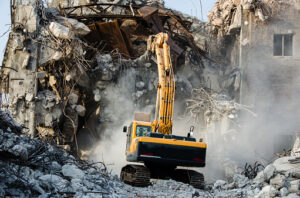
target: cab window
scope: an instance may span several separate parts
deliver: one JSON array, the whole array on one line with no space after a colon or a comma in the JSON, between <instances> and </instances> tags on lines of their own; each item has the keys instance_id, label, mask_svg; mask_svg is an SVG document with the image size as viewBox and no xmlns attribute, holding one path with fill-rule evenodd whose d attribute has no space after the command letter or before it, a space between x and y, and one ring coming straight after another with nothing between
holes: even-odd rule
<instances>
[{"instance_id":1,"label":"cab window","mask_svg":"<svg viewBox=\"0 0 300 198\"><path fill-rule=\"evenodd\" d=\"M148 136L149 136L152 131L152 127L151 126L147 126L137 125L136 130L136 136L138 137L145 136L143 137Z\"/></svg>"}]
</instances>

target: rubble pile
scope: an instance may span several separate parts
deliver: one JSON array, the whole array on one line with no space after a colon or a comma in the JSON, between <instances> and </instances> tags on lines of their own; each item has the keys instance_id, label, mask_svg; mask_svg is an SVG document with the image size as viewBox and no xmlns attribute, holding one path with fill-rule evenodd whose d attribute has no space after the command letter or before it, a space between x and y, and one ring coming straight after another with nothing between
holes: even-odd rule
<instances>
[{"instance_id":1,"label":"rubble pile","mask_svg":"<svg viewBox=\"0 0 300 198\"><path fill-rule=\"evenodd\" d=\"M216 2L216 3L212 10L208 13L208 17L210 21L211 31L212 34L219 39L223 39L227 36L234 35L240 31L242 25L248 26L248 21L243 18L242 14L243 14L242 10L256 13L255 14L255 19L256 23L265 23L269 20L276 18L283 18L287 16L287 13L284 13L283 10L289 7L299 6L298 1L290 0L286 1L270 0L221 0ZM241 23L244 21L244 24Z\"/></svg>"},{"instance_id":2,"label":"rubble pile","mask_svg":"<svg viewBox=\"0 0 300 198\"><path fill-rule=\"evenodd\" d=\"M299 160L294 157L284 157L276 160L271 164L268 165L265 169L258 173L256 177L253 180L246 177L244 175L236 174L232 177L231 182L226 181L222 180L217 180L211 187L214 191L214 197L253 197L257 198L278 197L299 197L300 193L299 178L299 174L298 176L300 170L299 165Z\"/></svg>"},{"instance_id":3,"label":"rubble pile","mask_svg":"<svg viewBox=\"0 0 300 198\"><path fill-rule=\"evenodd\" d=\"M227 118L231 119L233 121L238 122L238 114L242 109L250 113L254 116L256 116L256 114L250 110L252 108L238 103L233 100L227 95L215 92L211 90L206 90L203 88L198 89L193 89L191 94L191 98L186 100L186 106L187 104L186 112L186 116L192 117L196 122L205 123L203 124L208 125L211 123L222 120L222 119Z\"/></svg>"},{"instance_id":4,"label":"rubble pile","mask_svg":"<svg viewBox=\"0 0 300 198\"><path fill-rule=\"evenodd\" d=\"M284 157L276 160L259 173L253 180L239 174L234 175L231 181L218 180L213 184L208 184L205 190L198 190L189 185L170 180L153 180L152 185L146 188L131 187L121 182L118 177L107 172L105 164L81 161L69 154L65 151L40 140L31 138L26 136L20 136L21 130L14 130L15 127L19 127L13 120L10 115L4 112L0 112L1 117L0 142L0 176L1 180L0 185L0 196L5 197L100 197L185 197L254 197L262 198L273 197L284 197L295 198L300 196L300 159L296 157Z\"/></svg>"},{"instance_id":5,"label":"rubble pile","mask_svg":"<svg viewBox=\"0 0 300 198\"><path fill-rule=\"evenodd\" d=\"M208 17L210 19L210 23L212 27L212 32L213 32L220 38L233 33L234 31L239 30L242 24L241 25L242 17L242 9L248 10L252 9L256 10L258 18L262 21L266 20L261 7L263 1L259 1L237 0L232 0L228 1L222 0L217 2L211 11L209 12Z\"/></svg>"}]
</instances>

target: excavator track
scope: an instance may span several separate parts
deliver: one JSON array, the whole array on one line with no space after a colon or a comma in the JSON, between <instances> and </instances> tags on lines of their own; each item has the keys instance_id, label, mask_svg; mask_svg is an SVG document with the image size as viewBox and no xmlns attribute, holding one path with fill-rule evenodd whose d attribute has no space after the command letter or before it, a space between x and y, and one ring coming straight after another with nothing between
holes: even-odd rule
<instances>
[{"instance_id":1,"label":"excavator track","mask_svg":"<svg viewBox=\"0 0 300 198\"><path fill-rule=\"evenodd\" d=\"M150 173L149 169L144 166L140 165L126 165L126 166L122 168L120 177L123 182L130 185L140 187L146 187L150 185Z\"/></svg>"},{"instance_id":2,"label":"excavator track","mask_svg":"<svg viewBox=\"0 0 300 198\"><path fill-rule=\"evenodd\" d=\"M195 171L191 171L189 172L190 176L190 180L189 184L196 188L200 189L204 189L205 187L204 175Z\"/></svg>"},{"instance_id":3,"label":"excavator track","mask_svg":"<svg viewBox=\"0 0 300 198\"><path fill-rule=\"evenodd\" d=\"M182 183L187 183L191 185L196 188L200 189L204 189L205 187L204 175L200 173L193 170L180 169L176 169L172 178L173 179L177 181L184 182Z\"/></svg>"}]
</instances>

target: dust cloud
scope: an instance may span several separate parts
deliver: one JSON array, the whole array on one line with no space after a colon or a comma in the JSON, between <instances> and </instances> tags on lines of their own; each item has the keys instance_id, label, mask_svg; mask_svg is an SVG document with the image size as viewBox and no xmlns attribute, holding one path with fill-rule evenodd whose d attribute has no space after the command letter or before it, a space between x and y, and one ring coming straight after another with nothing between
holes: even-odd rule
<instances>
[{"instance_id":1,"label":"dust cloud","mask_svg":"<svg viewBox=\"0 0 300 198\"><path fill-rule=\"evenodd\" d=\"M119 175L122 167L127 164L126 159L125 153L126 145L127 133L123 133L123 126L128 126L133 121L134 117L134 112L140 112L151 113L154 108L153 104L147 105L141 109L134 101L134 95L136 92L136 76L140 74L135 69L130 69L121 77L119 79L117 83L106 88L105 92L105 96L109 101L107 106L105 107L104 114L111 119L111 123L106 126L101 136L101 140L98 142L93 150L93 154L90 156L90 160L97 161L103 161L106 165L109 171L115 174Z\"/></svg>"},{"instance_id":2,"label":"dust cloud","mask_svg":"<svg viewBox=\"0 0 300 198\"><path fill-rule=\"evenodd\" d=\"M299 104L300 92L299 85L300 67L290 67L288 61L292 64L292 57L286 59L273 57L273 54L267 53L270 49L270 43L261 43L254 47L249 51L248 58L243 73L244 77L241 89L241 99L240 103L244 105L253 106L252 110L257 115L254 116L248 112L241 110L239 114L238 122L233 122L230 118L226 117L207 126L202 123L196 123L189 117L182 118L182 113L185 107L184 97L175 98L176 103L175 107L174 126L173 130L175 135L181 135L186 136L191 126L195 126L194 135L196 139L203 138L208 145L207 152L206 167L197 170L204 173L207 181L211 182L217 179L223 179L231 176L235 173L243 170L245 163L253 164L257 161L264 165L266 165L276 158L276 153L292 148L293 135L300 130L300 115ZM97 144L94 154L91 158L95 161L104 161L115 174L119 174L121 167L126 164L125 154L126 140L126 134L121 132L123 125L128 125L132 121L134 112L137 111L149 113L153 113L153 107L154 103L144 108L140 108L134 104L132 93L136 93L134 87L135 83L134 78L136 71L132 70L119 80L117 84L108 88L106 92L111 99L107 109L114 119L111 126L107 127L103 134L101 141ZM299 51L299 46L294 46L294 55ZM189 87L198 88L193 82ZM273 42L272 36L270 36L269 42ZM269 32L270 35L274 35L274 32ZM194 82L200 82L196 78ZM155 100L155 95L152 95L153 99ZM183 74L181 81L184 81ZM215 87L222 87L218 85Z\"/></svg>"}]
</instances>

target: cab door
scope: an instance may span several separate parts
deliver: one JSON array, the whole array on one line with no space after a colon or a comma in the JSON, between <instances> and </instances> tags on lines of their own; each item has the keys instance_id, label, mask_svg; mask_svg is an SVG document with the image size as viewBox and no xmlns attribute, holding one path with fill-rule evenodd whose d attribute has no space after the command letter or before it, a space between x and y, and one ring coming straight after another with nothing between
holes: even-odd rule
<instances>
[{"instance_id":1,"label":"cab door","mask_svg":"<svg viewBox=\"0 0 300 198\"><path fill-rule=\"evenodd\" d=\"M132 137L133 132L132 128L133 130L132 126L132 122L128 128L127 137L126 147L126 151L128 151L129 150Z\"/></svg>"}]
</instances>

